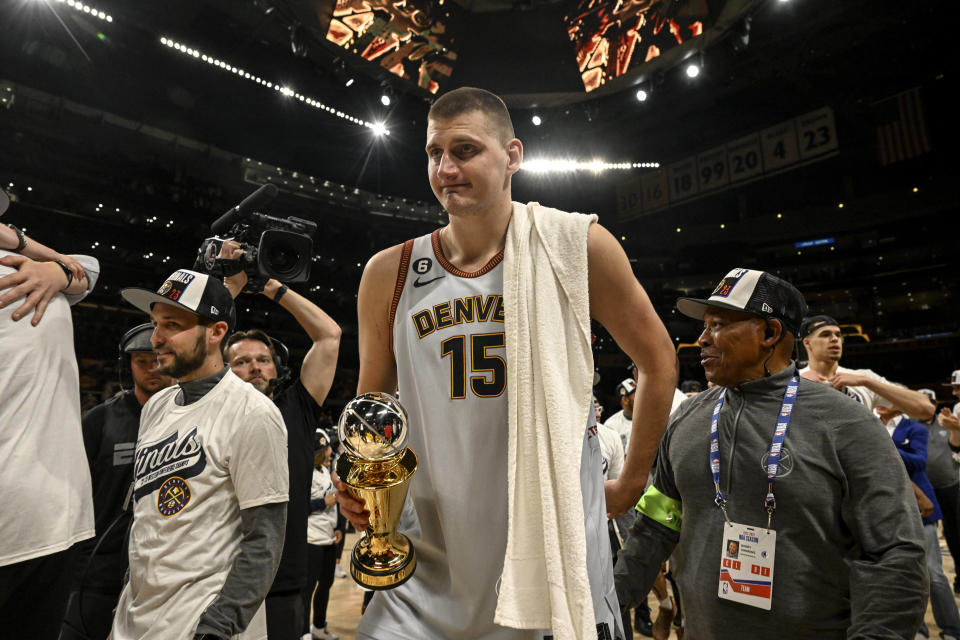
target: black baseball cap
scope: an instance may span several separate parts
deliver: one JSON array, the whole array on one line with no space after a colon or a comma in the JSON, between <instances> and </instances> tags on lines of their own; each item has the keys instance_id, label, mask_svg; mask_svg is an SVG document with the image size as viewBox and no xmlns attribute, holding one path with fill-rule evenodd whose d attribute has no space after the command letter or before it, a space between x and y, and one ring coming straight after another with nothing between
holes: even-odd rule
<instances>
[{"instance_id":1,"label":"black baseball cap","mask_svg":"<svg viewBox=\"0 0 960 640\"><path fill-rule=\"evenodd\" d=\"M121 296L135 307L149 314L153 305L159 302L179 307L197 315L215 321L224 321L232 331L236 324L236 315L233 298L222 281L209 275L181 268L169 276L156 292L141 288L126 288L121 291Z\"/></svg>"},{"instance_id":2,"label":"black baseball cap","mask_svg":"<svg viewBox=\"0 0 960 640\"><path fill-rule=\"evenodd\" d=\"M747 312L763 318L775 318L781 321L785 329L798 336L801 322L808 309L802 294L789 282L763 271L735 267L718 284L708 299L700 299L683 297L677 300L677 308L682 314L695 319L701 319L709 308L719 308Z\"/></svg>"},{"instance_id":3,"label":"black baseball cap","mask_svg":"<svg viewBox=\"0 0 960 640\"><path fill-rule=\"evenodd\" d=\"M151 338L154 328L151 323L143 323L131 329L122 337L120 345L123 352L128 354L138 352L152 352L153 348Z\"/></svg>"},{"instance_id":4,"label":"black baseball cap","mask_svg":"<svg viewBox=\"0 0 960 640\"><path fill-rule=\"evenodd\" d=\"M801 326L800 335L801 339L806 337L820 328L826 326L835 326L839 327L839 322L829 315L821 314L819 315L812 316L804 320Z\"/></svg>"}]
</instances>

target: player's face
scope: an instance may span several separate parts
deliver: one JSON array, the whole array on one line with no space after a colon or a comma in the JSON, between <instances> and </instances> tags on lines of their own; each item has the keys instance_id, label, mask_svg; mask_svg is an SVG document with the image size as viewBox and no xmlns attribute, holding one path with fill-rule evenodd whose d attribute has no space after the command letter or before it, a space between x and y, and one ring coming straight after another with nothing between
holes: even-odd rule
<instances>
[{"instance_id":1,"label":"player's face","mask_svg":"<svg viewBox=\"0 0 960 640\"><path fill-rule=\"evenodd\" d=\"M736 555L738 551L738 543L735 541L728 541L728 555Z\"/></svg>"},{"instance_id":2,"label":"player's face","mask_svg":"<svg viewBox=\"0 0 960 640\"><path fill-rule=\"evenodd\" d=\"M718 385L731 388L741 383L763 377L763 363L770 354L770 349L762 346L765 324L763 320L751 314L729 310L712 308L704 314L704 329L698 340L701 350L701 362L708 380Z\"/></svg>"},{"instance_id":3,"label":"player's face","mask_svg":"<svg viewBox=\"0 0 960 640\"><path fill-rule=\"evenodd\" d=\"M163 303L155 303L151 312L151 320L154 325L154 330L151 339L158 365L157 372L177 379L183 378L202 366L207 354L207 327L198 324L198 316L181 308Z\"/></svg>"},{"instance_id":4,"label":"player's face","mask_svg":"<svg viewBox=\"0 0 960 640\"><path fill-rule=\"evenodd\" d=\"M827 325L817 329L804 339L804 343L811 360L818 360L839 361L842 355L842 335L839 327L835 325Z\"/></svg>"},{"instance_id":5,"label":"player's face","mask_svg":"<svg viewBox=\"0 0 960 640\"><path fill-rule=\"evenodd\" d=\"M621 407L626 414L632 414L634 405L635 392L620 397Z\"/></svg>"},{"instance_id":6,"label":"player's face","mask_svg":"<svg viewBox=\"0 0 960 640\"><path fill-rule=\"evenodd\" d=\"M157 357L151 352L135 352L130 354L130 367L134 385L148 397L160 390L173 384L173 380L170 376L158 373Z\"/></svg>"},{"instance_id":7,"label":"player's face","mask_svg":"<svg viewBox=\"0 0 960 640\"><path fill-rule=\"evenodd\" d=\"M263 341L252 339L243 339L230 346L228 353L229 363L233 372L245 381L250 383L263 393L267 393L269 389L269 381L277 378L277 370L268 346Z\"/></svg>"},{"instance_id":8,"label":"player's face","mask_svg":"<svg viewBox=\"0 0 960 640\"><path fill-rule=\"evenodd\" d=\"M510 206L510 177L517 171L522 160L522 145L518 139L503 141L486 115L482 111L475 110L449 119L428 120L426 151L428 158L428 176L431 187L439 202L451 216L473 216L486 214Z\"/></svg>"}]
</instances>

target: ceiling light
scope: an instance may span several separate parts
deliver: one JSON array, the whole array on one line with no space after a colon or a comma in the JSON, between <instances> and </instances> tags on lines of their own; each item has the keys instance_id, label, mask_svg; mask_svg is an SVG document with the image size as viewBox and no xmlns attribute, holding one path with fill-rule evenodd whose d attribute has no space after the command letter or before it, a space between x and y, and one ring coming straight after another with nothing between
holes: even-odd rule
<instances>
[{"instance_id":1,"label":"ceiling light","mask_svg":"<svg viewBox=\"0 0 960 640\"><path fill-rule=\"evenodd\" d=\"M597 173L607 170L626 170L638 168L659 168L659 163L653 162L635 163L625 162L615 163L607 162L601 159L592 159L587 161L572 159L557 159L542 158L525 160L520 168L535 173L567 173L579 171L589 171Z\"/></svg>"},{"instance_id":2,"label":"ceiling light","mask_svg":"<svg viewBox=\"0 0 960 640\"><path fill-rule=\"evenodd\" d=\"M354 84L355 81L353 77L349 77L345 82L345 87L349 87Z\"/></svg>"},{"instance_id":3,"label":"ceiling light","mask_svg":"<svg viewBox=\"0 0 960 640\"><path fill-rule=\"evenodd\" d=\"M534 115L531 119L532 123L536 126L540 126L542 124L542 120L539 115Z\"/></svg>"},{"instance_id":4,"label":"ceiling light","mask_svg":"<svg viewBox=\"0 0 960 640\"><path fill-rule=\"evenodd\" d=\"M382 94L380 98L380 101L383 106L388 106L391 104L391 100L390 96L386 94Z\"/></svg>"},{"instance_id":5,"label":"ceiling light","mask_svg":"<svg viewBox=\"0 0 960 640\"><path fill-rule=\"evenodd\" d=\"M160 37L161 44L212 66L219 68L240 78L278 92L287 97L293 97L307 105L327 112L357 125L373 129L375 124L334 109L314 98L297 93L293 88L274 83L236 67L224 61L177 42L167 37ZM354 79L350 76L344 84L348 87L354 83ZM389 135L384 126L384 132Z\"/></svg>"},{"instance_id":6,"label":"ceiling light","mask_svg":"<svg viewBox=\"0 0 960 640\"><path fill-rule=\"evenodd\" d=\"M696 78L700 73L700 66L696 63L691 63L686 66L685 71L686 75L690 78Z\"/></svg>"},{"instance_id":7,"label":"ceiling light","mask_svg":"<svg viewBox=\"0 0 960 640\"><path fill-rule=\"evenodd\" d=\"M644 89L639 89L636 93L636 99L640 102L645 102L649 96L648 97L648 92Z\"/></svg>"},{"instance_id":8,"label":"ceiling light","mask_svg":"<svg viewBox=\"0 0 960 640\"><path fill-rule=\"evenodd\" d=\"M376 136L381 137L385 135L389 135L389 131L383 123L378 122L372 124L371 128Z\"/></svg>"}]
</instances>

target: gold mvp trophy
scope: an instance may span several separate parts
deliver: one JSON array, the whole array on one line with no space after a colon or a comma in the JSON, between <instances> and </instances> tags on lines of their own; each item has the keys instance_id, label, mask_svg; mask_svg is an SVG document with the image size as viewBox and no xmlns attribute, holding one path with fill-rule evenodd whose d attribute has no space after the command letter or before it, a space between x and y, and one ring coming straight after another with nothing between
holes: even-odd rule
<instances>
[{"instance_id":1,"label":"gold mvp trophy","mask_svg":"<svg viewBox=\"0 0 960 640\"><path fill-rule=\"evenodd\" d=\"M336 472L355 497L362 502L370 513L369 524L363 536L354 547L351 556L351 574L355 581L366 588L378 590L396 587L411 577L416 567L415 549L407 537L396 532L410 481L418 466L417 455L409 448L404 446L407 436L407 414L397 399L387 393L364 393L350 401L344 409L339 420L339 435L346 452L337 459Z\"/></svg>"}]
</instances>

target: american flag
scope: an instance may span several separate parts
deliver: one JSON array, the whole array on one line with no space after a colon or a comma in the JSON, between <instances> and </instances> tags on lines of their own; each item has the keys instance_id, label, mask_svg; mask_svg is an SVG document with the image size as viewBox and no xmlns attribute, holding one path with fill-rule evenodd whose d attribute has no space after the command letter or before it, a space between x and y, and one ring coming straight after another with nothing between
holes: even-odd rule
<instances>
[{"instance_id":1,"label":"american flag","mask_svg":"<svg viewBox=\"0 0 960 640\"><path fill-rule=\"evenodd\" d=\"M881 165L886 165L922 155L931 151L931 142L925 119L922 96L918 86L875 103L874 107L877 118L877 151Z\"/></svg>"}]
</instances>

